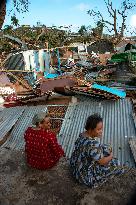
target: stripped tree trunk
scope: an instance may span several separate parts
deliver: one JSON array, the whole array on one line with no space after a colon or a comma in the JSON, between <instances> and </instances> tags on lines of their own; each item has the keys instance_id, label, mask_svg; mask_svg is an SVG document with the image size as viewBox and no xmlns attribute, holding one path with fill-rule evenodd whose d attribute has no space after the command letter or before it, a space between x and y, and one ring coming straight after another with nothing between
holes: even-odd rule
<instances>
[{"instance_id":1,"label":"stripped tree trunk","mask_svg":"<svg viewBox=\"0 0 136 205\"><path fill-rule=\"evenodd\" d=\"M0 0L0 30L2 27L5 19L6 13L6 0Z\"/></svg>"},{"instance_id":2,"label":"stripped tree trunk","mask_svg":"<svg viewBox=\"0 0 136 205\"><path fill-rule=\"evenodd\" d=\"M115 37L119 36L118 35L117 28L117 13L115 8L113 17L114 19L114 29Z\"/></svg>"}]
</instances>

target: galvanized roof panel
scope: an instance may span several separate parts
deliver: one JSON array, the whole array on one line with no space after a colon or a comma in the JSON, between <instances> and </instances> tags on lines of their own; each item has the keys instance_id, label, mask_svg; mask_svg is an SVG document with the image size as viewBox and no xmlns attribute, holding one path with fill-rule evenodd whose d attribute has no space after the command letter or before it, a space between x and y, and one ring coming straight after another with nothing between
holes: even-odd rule
<instances>
[{"instance_id":1,"label":"galvanized roof panel","mask_svg":"<svg viewBox=\"0 0 136 205\"><path fill-rule=\"evenodd\" d=\"M24 58L22 53L18 53L13 55L5 62L5 68L8 70L24 70Z\"/></svg>"},{"instance_id":2,"label":"galvanized roof panel","mask_svg":"<svg viewBox=\"0 0 136 205\"><path fill-rule=\"evenodd\" d=\"M6 135L11 129L17 121L22 114L25 108L23 107L20 108L16 107L17 108L6 109L2 109L4 110L0 111L0 141L1 143L4 139L4 138Z\"/></svg>"},{"instance_id":3,"label":"galvanized roof panel","mask_svg":"<svg viewBox=\"0 0 136 205\"><path fill-rule=\"evenodd\" d=\"M102 141L104 143L111 143L113 147L114 156L119 158L121 165L125 163L134 168L135 164L129 147L128 140L130 136L136 138L136 130L133 119L132 114L132 104L128 99L124 99L116 101L102 101L91 98L85 97L81 97L79 103L71 105L68 107L61 129L58 138L59 143L61 144L64 149L66 156L70 157L74 147L74 144L80 133L84 130L84 126L86 118L90 115L94 113L100 113L104 120L104 131ZM34 106L26 107L24 112L13 129L11 133L10 137L1 147L8 147L12 149L20 149L24 148L24 141L23 136L25 131L27 127L31 125L31 120L35 113L41 111L41 110L46 111L48 106L44 106ZM1 115L2 117L2 113L0 111ZM13 108L10 109L13 110Z\"/></svg>"},{"instance_id":4,"label":"galvanized roof panel","mask_svg":"<svg viewBox=\"0 0 136 205\"><path fill-rule=\"evenodd\" d=\"M132 136L136 138L136 130L134 124L134 122L132 116L132 106L131 102L127 99L123 99L116 101L98 101L90 99L91 98L83 97L85 98L80 98L81 102L76 105L72 106L69 107L66 114L59 134L59 138L58 138L60 143L64 149L66 156L70 157L74 147L74 144L80 133L84 131L84 127L85 121L89 115L93 114L94 113L100 113L104 120L104 130L103 135L102 142L107 144L111 143L113 147L113 152L115 157L119 158L121 162L121 164L126 164L130 166L130 167L135 166L135 164L131 153L130 150L128 142L129 137L133 137Z\"/></svg>"},{"instance_id":5,"label":"galvanized roof panel","mask_svg":"<svg viewBox=\"0 0 136 205\"><path fill-rule=\"evenodd\" d=\"M120 160L122 164L126 164L130 166L134 166L134 162L130 149L128 141L130 137L136 137L136 131L132 115L133 111L132 110L132 102L127 99L123 100L120 100L112 103L108 102L103 104L102 117L103 115L105 127L104 128L104 136L102 140L102 142L107 143L111 143L113 146L113 150L116 157Z\"/></svg>"},{"instance_id":6,"label":"galvanized roof panel","mask_svg":"<svg viewBox=\"0 0 136 205\"><path fill-rule=\"evenodd\" d=\"M43 106L42 105L38 106L32 106L26 107L24 112L16 124L11 133L9 138L8 139L2 146L3 147L7 147L11 149L18 149L16 150L24 148L24 133L27 128L28 127L32 125L31 123L32 121L33 116L37 113L41 111L47 112L47 106ZM20 108L21 110L21 107Z\"/></svg>"},{"instance_id":7,"label":"galvanized roof panel","mask_svg":"<svg viewBox=\"0 0 136 205\"><path fill-rule=\"evenodd\" d=\"M4 109L8 116L9 111L12 112L16 109L17 112L20 112L20 110L24 109L24 111L22 115L18 120L14 126L13 130L12 130L10 135L6 142L2 145L2 147L6 147L12 149L17 149L17 150L25 148L24 147L24 133L27 128L27 127L32 125L31 122L34 115L39 112L42 111L46 112L48 108L48 112L50 113L51 117L54 121L53 125L56 126L57 124L57 120L63 121L64 113L61 113L62 111L67 109L67 106L65 105L40 105L38 106L31 106L27 107L27 106L22 107L10 108ZM3 112L0 112L2 114L0 115L1 117ZM51 113L49 112L52 111ZM6 127L5 128L6 130Z\"/></svg>"},{"instance_id":8,"label":"galvanized roof panel","mask_svg":"<svg viewBox=\"0 0 136 205\"><path fill-rule=\"evenodd\" d=\"M129 140L129 144L134 158L134 159L136 163L136 139L130 138Z\"/></svg>"}]
</instances>

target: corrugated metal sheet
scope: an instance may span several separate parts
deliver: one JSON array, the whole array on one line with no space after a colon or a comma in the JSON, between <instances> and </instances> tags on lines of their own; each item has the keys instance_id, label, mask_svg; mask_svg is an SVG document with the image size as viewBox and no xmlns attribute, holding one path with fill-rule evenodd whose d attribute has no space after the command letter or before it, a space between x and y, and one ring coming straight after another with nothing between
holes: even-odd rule
<instances>
[{"instance_id":1,"label":"corrugated metal sheet","mask_svg":"<svg viewBox=\"0 0 136 205\"><path fill-rule=\"evenodd\" d=\"M28 126L31 126L32 119L35 114L41 111L47 112L47 109L50 114L51 118L53 121L53 129L59 122L63 121L63 119L64 115L62 114L64 109L65 111L67 108L67 106L65 105L40 105L38 106L26 106L11 108L4 109L3 112L0 112L0 120L4 115L6 113L7 118L10 118L10 113L12 113L12 116L11 121L14 126L9 137L6 142L2 145L2 147L6 147L12 149L18 149L16 150L23 149L24 147L24 133ZM3 129L7 130L7 126L6 122L5 122L5 126L3 126ZM24 111L20 118L18 117L22 110ZM0 134L2 131L0 126L0 128ZM15 122L14 118L17 119ZM16 118L14 115L16 114ZM5 118L3 120L5 121ZM13 123L12 121L13 118ZM16 109L16 112L15 111ZM4 137L4 134L3 135Z\"/></svg>"},{"instance_id":2,"label":"corrugated metal sheet","mask_svg":"<svg viewBox=\"0 0 136 205\"><path fill-rule=\"evenodd\" d=\"M132 155L130 151L129 145L128 143L129 137L136 137L136 131L132 115L133 111L132 110L132 103L127 99L123 100L120 100L116 102L112 103L104 103L102 109L102 115L104 118L104 125L105 123L104 132L104 137L103 139L104 143L109 143L110 141L112 145L113 143L113 148L115 156L118 157L122 164L127 164L130 166L134 166L134 163Z\"/></svg>"},{"instance_id":3,"label":"corrugated metal sheet","mask_svg":"<svg viewBox=\"0 0 136 205\"><path fill-rule=\"evenodd\" d=\"M41 111L42 111L46 112L47 110L47 106L43 106L41 105L39 106L33 106L25 107L25 111L24 112L17 123L16 124L11 133L9 138L8 139L2 146L3 147L7 147L11 149L22 149L24 146L24 133L28 126L31 126L32 119L36 112L37 113ZM20 108L21 110L21 107Z\"/></svg>"},{"instance_id":4,"label":"corrugated metal sheet","mask_svg":"<svg viewBox=\"0 0 136 205\"><path fill-rule=\"evenodd\" d=\"M21 49L26 50L28 49L26 43L22 41L18 38L10 35L8 34L0 36L0 38L6 38L19 44L20 46L21 44Z\"/></svg>"},{"instance_id":5,"label":"corrugated metal sheet","mask_svg":"<svg viewBox=\"0 0 136 205\"><path fill-rule=\"evenodd\" d=\"M134 159L136 163L136 139L131 138L129 141L129 144L134 158Z\"/></svg>"},{"instance_id":6,"label":"corrugated metal sheet","mask_svg":"<svg viewBox=\"0 0 136 205\"><path fill-rule=\"evenodd\" d=\"M135 127L136 129L136 116L132 119L134 119Z\"/></svg>"},{"instance_id":7,"label":"corrugated metal sheet","mask_svg":"<svg viewBox=\"0 0 136 205\"><path fill-rule=\"evenodd\" d=\"M76 105L69 107L65 116L59 135L59 141L62 146L64 149L67 156L70 157L74 147L74 141L78 138L80 131L81 133L84 129L84 125L86 120L88 116L94 113L100 113L102 116L104 120L104 131L103 135L102 142L107 143L111 143L113 147L113 152L115 157L119 158L121 162L121 164L126 164L130 166L135 166L134 162L129 146L128 142L128 138L132 136L136 138L136 131L132 115L132 106L131 102L127 99L124 99L116 101L96 101L86 97L82 98L81 97L81 102Z\"/></svg>"},{"instance_id":8,"label":"corrugated metal sheet","mask_svg":"<svg viewBox=\"0 0 136 205\"><path fill-rule=\"evenodd\" d=\"M22 114L25 108L26 107L15 107L17 108L6 109L2 109L4 110L0 111L0 142L2 142L3 141L5 136L11 129L17 121Z\"/></svg>"},{"instance_id":9,"label":"corrugated metal sheet","mask_svg":"<svg viewBox=\"0 0 136 205\"><path fill-rule=\"evenodd\" d=\"M118 158L121 162L121 164L126 164L130 166L130 167L135 166L133 156L128 143L130 137L136 138L136 130L133 119L132 114L132 104L128 99L124 99L116 101L97 101L95 98L81 97L79 103L71 105L70 104L68 108L64 119L62 125L58 138L59 142L65 150L66 156L70 157L73 150L75 141L78 137L80 133L84 130L84 125L87 117L94 113L100 113L104 120L104 131L103 135L102 142L107 143L111 143L113 147L114 156ZM20 149L24 148L24 141L23 137L24 133L28 126L30 126L32 118L36 112L38 112L42 110L46 112L48 105L46 106L40 105L42 106L35 106L25 107L25 110L11 132L10 136L6 142L1 147L7 147L13 149ZM6 113L7 109L4 109ZM12 110L13 108L9 108Z\"/></svg>"},{"instance_id":10,"label":"corrugated metal sheet","mask_svg":"<svg viewBox=\"0 0 136 205\"><path fill-rule=\"evenodd\" d=\"M4 65L7 70L24 70L25 65L24 64L24 58L22 53L16 53L18 54L13 54L5 63L5 65Z\"/></svg>"}]
</instances>

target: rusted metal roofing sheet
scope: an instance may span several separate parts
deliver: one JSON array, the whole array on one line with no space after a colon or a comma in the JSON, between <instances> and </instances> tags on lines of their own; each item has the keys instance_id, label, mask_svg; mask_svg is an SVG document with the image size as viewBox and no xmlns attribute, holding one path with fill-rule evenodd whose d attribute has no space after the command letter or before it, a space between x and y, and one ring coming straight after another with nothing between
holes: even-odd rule
<instances>
[{"instance_id":1,"label":"rusted metal roofing sheet","mask_svg":"<svg viewBox=\"0 0 136 205\"><path fill-rule=\"evenodd\" d=\"M70 157L74 147L74 144L80 133L80 132L84 131L84 125L86 120L88 116L94 113L100 113L104 120L104 130L103 135L102 142L107 143L111 143L112 144L114 156L118 158L121 162L121 164L126 164L130 166L131 167L135 167L135 165L133 157L131 153L128 141L129 137L133 137L136 138L136 131L132 115L132 102L127 99L123 99L116 101L97 101L86 97L84 98L80 98L81 102L76 105L69 107L66 113L59 135L59 141L63 148L67 156Z\"/></svg>"},{"instance_id":2,"label":"rusted metal roofing sheet","mask_svg":"<svg viewBox=\"0 0 136 205\"><path fill-rule=\"evenodd\" d=\"M45 92L50 91L54 90L55 87L63 87L67 86L71 87L69 86L74 86L76 82L75 83L75 78L71 77L72 76L68 76L66 77L62 77L51 79L43 79L45 80L41 83L40 88L40 89L42 93L47 93Z\"/></svg>"}]
</instances>

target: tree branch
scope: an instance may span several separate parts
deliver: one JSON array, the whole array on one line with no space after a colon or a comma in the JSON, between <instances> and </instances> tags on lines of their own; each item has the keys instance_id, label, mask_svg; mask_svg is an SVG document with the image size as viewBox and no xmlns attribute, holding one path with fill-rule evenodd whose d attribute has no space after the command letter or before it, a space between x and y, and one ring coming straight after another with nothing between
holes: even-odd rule
<instances>
[{"instance_id":1,"label":"tree branch","mask_svg":"<svg viewBox=\"0 0 136 205\"><path fill-rule=\"evenodd\" d=\"M101 11L95 11L92 9L93 10L89 10L87 13L91 16L97 16L101 21L102 23L106 23L112 26L114 26L114 24L108 21L104 20L104 19L101 13L99 12ZM100 18L101 18L102 19L100 19Z\"/></svg>"},{"instance_id":2,"label":"tree branch","mask_svg":"<svg viewBox=\"0 0 136 205\"><path fill-rule=\"evenodd\" d=\"M103 19L103 23L110 24L108 25L114 26L114 24L108 21L104 20Z\"/></svg>"},{"instance_id":3,"label":"tree branch","mask_svg":"<svg viewBox=\"0 0 136 205\"><path fill-rule=\"evenodd\" d=\"M126 14L128 10L130 10L135 7L136 7L136 4L130 3L130 1L128 0L124 0L122 4L121 11L119 10L117 11L118 13L122 18L122 26L120 28L121 32L120 32L123 37L123 34L126 27L126 22L127 14Z\"/></svg>"},{"instance_id":4,"label":"tree branch","mask_svg":"<svg viewBox=\"0 0 136 205\"><path fill-rule=\"evenodd\" d=\"M113 31L115 30L112 28L110 30L109 26L105 25L105 26L110 33Z\"/></svg>"},{"instance_id":5,"label":"tree branch","mask_svg":"<svg viewBox=\"0 0 136 205\"><path fill-rule=\"evenodd\" d=\"M107 0L104 0L105 3L108 11L111 17L114 17L114 14L115 10L113 9L112 2L111 2L108 0L108 2L105 1Z\"/></svg>"},{"instance_id":6,"label":"tree branch","mask_svg":"<svg viewBox=\"0 0 136 205\"><path fill-rule=\"evenodd\" d=\"M103 17L101 13L99 12L101 11L96 11L92 9L92 10L87 11L87 15L88 14L91 16L97 16L99 18L103 19Z\"/></svg>"}]
</instances>

